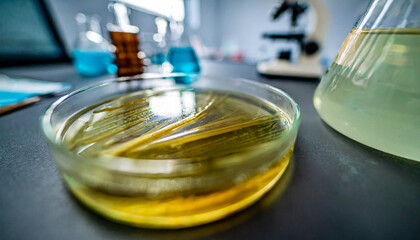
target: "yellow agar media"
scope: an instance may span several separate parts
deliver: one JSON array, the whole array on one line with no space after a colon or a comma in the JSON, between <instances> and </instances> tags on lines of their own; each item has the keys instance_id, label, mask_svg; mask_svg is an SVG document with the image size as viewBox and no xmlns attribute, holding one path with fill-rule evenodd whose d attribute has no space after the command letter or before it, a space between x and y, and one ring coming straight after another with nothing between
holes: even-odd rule
<instances>
[{"instance_id":1,"label":"yellow agar media","mask_svg":"<svg viewBox=\"0 0 420 240\"><path fill-rule=\"evenodd\" d=\"M99 213L117 221L138 226L156 228L177 228L193 226L216 220L233 213L255 202L274 185L288 166L292 152L293 146L289 146L281 151L272 145L290 131L290 121L281 110L269 103L258 98L239 93L219 90L186 88L158 91L148 90L127 94L107 100L78 112L67 121L61 131L62 143L76 154L84 158L113 163L118 169L125 171L91 170L89 179L80 180L79 171L67 172L64 177L70 189L82 202ZM136 161L158 163L159 167L152 172L138 174L136 166ZM131 164L118 164L122 161L130 160Z\"/></svg>"}]
</instances>

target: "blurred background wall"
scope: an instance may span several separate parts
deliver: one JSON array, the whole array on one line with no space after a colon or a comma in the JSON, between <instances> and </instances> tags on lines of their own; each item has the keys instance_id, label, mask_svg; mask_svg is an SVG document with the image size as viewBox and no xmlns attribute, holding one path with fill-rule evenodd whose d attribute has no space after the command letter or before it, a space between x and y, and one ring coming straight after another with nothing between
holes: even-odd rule
<instances>
[{"instance_id":1,"label":"blurred background wall","mask_svg":"<svg viewBox=\"0 0 420 240\"><path fill-rule=\"evenodd\" d=\"M196 35L204 46L230 51L242 51L251 63L258 59L263 48L267 51L276 51L279 46L261 38L262 32L273 31L287 31L290 27L286 16L275 22L270 20L269 15L278 0L185 0L187 14L186 27L193 26L187 33ZM329 18L325 41L322 47L322 57L330 62L335 56L342 43L356 21L370 2L365 0L320 0L327 8ZM112 21L112 17L107 8L107 0L45 0L52 14L68 53L70 52L76 38L78 30L74 17L78 12L100 15L103 29L106 23ZM132 11L131 19L132 24L140 27L141 31L148 32L156 32L154 17L144 13Z\"/></svg>"},{"instance_id":2,"label":"blurred background wall","mask_svg":"<svg viewBox=\"0 0 420 240\"><path fill-rule=\"evenodd\" d=\"M201 5L201 19L202 27L200 31L200 35L204 42L212 46L219 45L242 49L252 59L258 58L259 49L270 43L270 41L261 39L262 32L275 31L286 31L290 29L287 15L282 16L278 21L271 21L269 15L278 0L187 0L186 3L193 1L200 1ZM364 0L319 0L324 4L329 16L324 45L322 49L322 53L323 57L329 60L333 59L337 53L343 41L360 16L366 9L370 1ZM204 31L211 30L206 34ZM309 21L312 19L304 19ZM273 47L277 47L274 43Z\"/></svg>"}]
</instances>

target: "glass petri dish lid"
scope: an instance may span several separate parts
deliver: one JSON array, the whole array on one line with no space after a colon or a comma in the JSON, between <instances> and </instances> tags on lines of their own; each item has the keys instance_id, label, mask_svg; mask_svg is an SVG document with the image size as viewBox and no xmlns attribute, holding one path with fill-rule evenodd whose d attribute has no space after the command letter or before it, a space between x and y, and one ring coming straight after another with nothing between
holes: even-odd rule
<instances>
[{"instance_id":1,"label":"glass petri dish lid","mask_svg":"<svg viewBox=\"0 0 420 240\"><path fill-rule=\"evenodd\" d=\"M152 228L178 228L194 226L217 220L245 208L263 196L278 181L290 162L300 120L300 110L295 101L283 91L262 83L248 80L201 76L197 82L189 85L176 84L170 77L153 77L146 80L123 78L103 82L77 90L59 99L48 108L41 121L42 129L65 182L71 191L82 203L103 216L130 225Z\"/></svg>"}]
</instances>

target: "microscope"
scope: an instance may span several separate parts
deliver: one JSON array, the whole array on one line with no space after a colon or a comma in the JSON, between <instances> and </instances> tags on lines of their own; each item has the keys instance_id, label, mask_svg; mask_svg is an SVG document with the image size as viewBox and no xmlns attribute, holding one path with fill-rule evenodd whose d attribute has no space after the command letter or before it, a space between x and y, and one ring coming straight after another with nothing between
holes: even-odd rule
<instances>
[{"instance_id":1,"label":"microscope","mask_svg":"<svg viewBox=\"0 0 420 240\"><path fill-rule=\"evenodd\" d=\"M277 20L279 17L287 12L291 12L291 17L290 22L292 31L286 33L272 32L263 34L263 38L275 41L286 41L296 43L299 50L297 62L292 62L292 54L294 53L292 49L279 51L276 59L262 61L257 64L257 69L260 74L270 76L277 76L301 78L314 79L320 78L323 73L320 58L320 50L322 46L325 31L327 23L327 12L323 4L316 0L282 0L279 4L275 6L274 10L271 16L273 20ZM313 32L294 31L298 24L299 17L308 12L309 5L314 13L315 26Z\"/></svg>"}]
</instances>

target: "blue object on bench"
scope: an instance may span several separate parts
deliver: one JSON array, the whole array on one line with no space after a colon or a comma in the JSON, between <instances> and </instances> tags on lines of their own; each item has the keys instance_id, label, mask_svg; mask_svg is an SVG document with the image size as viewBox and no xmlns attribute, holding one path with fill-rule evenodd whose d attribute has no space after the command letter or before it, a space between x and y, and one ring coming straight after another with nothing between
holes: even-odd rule
<instances>
[{"instance_id":1,"label":"blue object on bench","mask_svg":"<svg viewBox=\"0 0 420 240\"><path fill-rule=\"evenodd\" d=\"M75 49L71 54L75 68L76 68L80 75L90 77L100 76L109 73L116 73L117 67L113 64L114 56L110 52L106 51L85 50Z\"/></svg>"},{"instance_id":2,"label":"blue object on bench","mask_svg":"<svg viewBox=\"0 0 420 240\"><path fill-rule=\"evenodd\" d=\"M177 72L189 74L199 74L201 70L198 58L193 48L191 47L170 47L167 58L169 62L173 67L173 72ZM186 76L184 77L175 77L175 81L178 83L187 83L185 84L191 83L197 80L197 76Z\"/></svg>"},{"instance_id":3,"label":"blue object on bench","mask_svg":"<svg viewBox=\"0 0 420 240\"><path fill-rule=\"evenodd\" d=\"M26 99L36 96L48 95L65 91L71 88L71 84L67 83L55 82L42 81L30 79L22 78L15 78L0 74L0 107L4 107L9 105L16 104Z\"/></svg>"}]
</instances>

